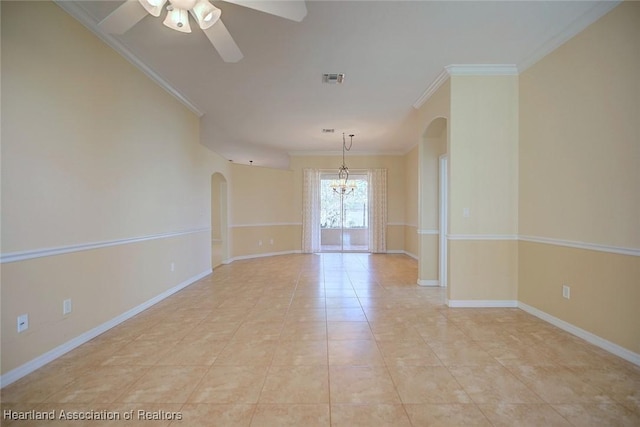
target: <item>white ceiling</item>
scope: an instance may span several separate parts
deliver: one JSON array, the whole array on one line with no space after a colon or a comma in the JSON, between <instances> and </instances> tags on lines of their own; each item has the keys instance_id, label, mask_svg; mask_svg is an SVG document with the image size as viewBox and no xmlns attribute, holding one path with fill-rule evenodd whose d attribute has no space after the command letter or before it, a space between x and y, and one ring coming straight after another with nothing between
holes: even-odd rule
<instances>
[{"instance_id":1,"label":"white ceiling","mask_svg":"<svg viewBox=\"0 0 640 427\"><path fill-rule=\"evenodd\" d=\"M148 16L121 37L101 33L96 24L120 5L122 1L57 1L60 5L108 42L136 62L192 105L193 109L201 113L201 143L234 162L287 168L288 153L341 151L342 132L355 134L352 153L404 153L417 143L414 104L449 64L515 64L520 72L615 6L619 2L571 1L314 1L306 1L308 13L303 22L295 22L236 5L219 1L212 2L222 10L222 20L244 54L244 59L236 63L224 63L204 34L193 24L191 34L178 33L162 25L162 18ZM346 73L345 83L341 85L322 84L322 73ZM322 134L322 128L335 128L335 134Z\"/></svg>"}]
</instances>

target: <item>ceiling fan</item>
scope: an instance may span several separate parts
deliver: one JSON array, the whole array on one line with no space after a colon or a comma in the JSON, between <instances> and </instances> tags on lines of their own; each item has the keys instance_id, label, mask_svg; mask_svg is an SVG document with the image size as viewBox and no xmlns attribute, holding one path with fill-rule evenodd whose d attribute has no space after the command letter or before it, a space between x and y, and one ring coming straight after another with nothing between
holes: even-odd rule
<instances>
[{"instance_id":1,"label":"ceiling fan","mask_svg":"<svg viewBox=\"0 0 640 427\"><path fill-rule=\"evenodd\" d=\"M225 26L220 19L221 11L207 0L127 0L99 23L99 27L106 32L114 34L124 34L149 14L156 17L160 16L166 3L167 14L163 23L168 27L181 32L190 33L189 14L193 17L225 62L236 62L243 58L242 53ZM303 20L307 13L306 5L304 0L222 0L270 14L299 22Z\"/></svg>"}]
</instances>

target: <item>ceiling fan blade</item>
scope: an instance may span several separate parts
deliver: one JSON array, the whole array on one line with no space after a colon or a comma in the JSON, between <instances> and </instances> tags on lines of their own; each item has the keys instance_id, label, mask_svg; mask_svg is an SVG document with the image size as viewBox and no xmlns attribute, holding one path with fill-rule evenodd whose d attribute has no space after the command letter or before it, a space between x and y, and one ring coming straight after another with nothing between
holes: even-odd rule
<instances>
[{"instance_id":1,"label":"ceiling fan blade","mask_svg":"<svg viewBox=\"0 0 640 427\"><path fill-rule=\"evenodd\" d=\"M239 5L298 22L302 21L307 14L307 8L304 0L223 0L227 2Z\"/></svg>"},{"instance_id":2,"label":"ceiling fan blade","mask_svg":"<svg viewBox=\"0 0 640 427\"><path fill-rule=\"evenodd\" d=\"M138 0L128 0L116 9L98 24L101 29L108 33L115 34L123 34L130 29L149 14L140 3Z\"/></svg>"},{"instance_id":3,"label":"ceiling fan blade","mask_svg":"<svg viewBox=\"0 0 640 427\"><path fill-rule=\"evenodd\" d=\"M214 25L207 29L202 30L209 39L224 61L233 63L237 62L243 58L243 55L238 46L221 20L218 20Z\"/></svg>"}]
</instances>

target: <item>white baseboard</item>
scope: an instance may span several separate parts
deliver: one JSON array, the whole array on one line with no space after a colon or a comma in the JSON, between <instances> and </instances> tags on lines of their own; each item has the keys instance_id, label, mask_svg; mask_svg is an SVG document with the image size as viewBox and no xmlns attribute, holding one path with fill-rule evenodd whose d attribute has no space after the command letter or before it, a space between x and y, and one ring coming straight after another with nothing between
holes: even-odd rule
<instances>
[{"instance_id":1,"label":"white baseboard","mask_svg":"<svg viewBox=\"0 0 640 427\"><path fill-rule=\"evenodd\" d=\"M536 308L528 305L522 302L518 302L518 307L524 311L537 317L553 325L609 352L639 366L640 366L640 355L587 331L551 315Z\"/></svg>"},{"instance_id":2,"label":"white baseboard","mask_svg":"<svg viewBox=\"0 0 640 427\"><path fill-rule=\"evenodd\" d=\"M428 287L438 287L441 285L440 284L439 280L428 280L418 279L417 282L418 285Z\"/></svg>"},{"instance_id":3,"label":"white baseboard","mask_svg":"<svg viewBox=\"0 0 640 427\"><path fill-rule=\"evenodd\" d=\"M129 319L186 287L208 275L213 271L209 269L201 273L188 279L141 304L92 329L49 351L22 365L0 376L0 389L31 373L50 362L123 322Z\"/></svg>"},{"instance_id":4,"label":"white baseboard","mask_svg":"<svg viewBox=\"0 0 640 427\"><path fill-rule=\"evenodd\" d=\"M233 257L223 262L225 264L229 264L235 261L242 260L258 258L275 256L282 255L295 254L299 254L303 252L300 250L293 250L289 251L286 251L266 253L256 254L245 255Z\"/></svg>"},{"instance_id":5,"label":"white baseboard","mask_svg":"<svg viewBox=\"0 0 640 427\"><path fill-rule=\"evenodd\" d=\"M419 258L417 255L406 251L403 251L404 254L416 260L420 259Z\"/></svg>"},{"instance_id":6,"label":"white baseboard","mask_svg":"<svg viewBox=\"0 0 640 427\"><path fill-rule=\"evenodd\" d=\"M404 250L387 250L386 253L389 254L403 254L408 256L416 260L418 260L418 256L412 253L408 252Z\"/></svg>"},{"instance_id":7,"label":"white baseboard","mask_svg":"<svg viewBox=\"0 0 640 427\"><path fill-rule=\"evenodd\" d=\"M518 308L518 301L514 300L448 300L447 305L452 308Z\"/></svg>"}]
</instances>

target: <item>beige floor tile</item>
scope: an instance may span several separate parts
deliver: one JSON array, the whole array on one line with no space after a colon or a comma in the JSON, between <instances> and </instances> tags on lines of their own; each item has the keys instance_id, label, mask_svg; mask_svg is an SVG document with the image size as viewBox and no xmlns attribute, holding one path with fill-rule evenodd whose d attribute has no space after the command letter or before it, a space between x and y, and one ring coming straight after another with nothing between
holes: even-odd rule
<instances>
[{"instance_id":1,"label":"beige floor tile","mask_svg":"<svg viewBox=\"0 0 640 427\"><path fill-rule=\"evenodd\" d=\"M267 375L264 386L259 399L259 403L294 403L298 404L317 403L329 403L328 367L324 366L272 366Z\"/></svg>"},{"instance_id":2,"label":"beige floor tile","mask_svg":"<svg viewBox=\"0 0 640 427\"><path fill-rule=\"evenodd\" d=\"M323 292L322 297L312 296L306 296L306 292L304 291L297 290L295 295L292 300L289 309L293 310L318 309L322 309L326 308L326 303Z\"/></svg>"},{"instance_id":3,"label":"beige floor tile","mask_svg":"<svg viewBox=\"0 0 640 427\"><path fill-rule=\"evenodd\" d=\"M244 320L248 314L248 310L243 308L232 308L218 307L211 310L210 314L199 324L199 326L208 323L216 322L217 323L238 323Z\"/></svg>"},{"instance_id":4,"label":"beige floor tile","mask_svg":"<svg viewBox=\"0 0 640 427\"><path fill-rule=\"evenodd\" d=\"M343 297L326 297L326 309L341 308L361 308L360 302L358 298Z\"/></svg>"},{"instance_id":5,"label":"beige floor tile","mask_svg":"<svg viewBox=\"0 0 640 427\"><path fill-rule=\"evenodd\" d=\"M127 366L151 366L156 364L160 359L166 355L177 342L173 342L167 341L157 342L153 340L136 340L130 342L111 355L110 357L106 358L102 364L104 366L114 365Z\"/></svg>"},{"instance_id":6,"label":"beige floor tile","mask_svg":"<svg viewBox=\"0 0 640 427\"><path fill-rule=\"evenodd\" d=\"M455 340L457 341L437 342L427 342L431 348L442 362L445 366L482 366L490 364L499 364L494 358L477 344L469 340Z\"/></svg>"},{"instance_id":7,"label":"beige floor tile","mask_svg":"<svg viewBox=\"0 0 640 427\"><path fill-rule=\"evenodd\" d=\"M330 398L332 404L341 403L378 403L399 404L400 400L390 375L384 366L329 366L330 378Z\"/></svg>"},{"instance_id":8,"label":"beige floor tile","mask_svg":"<svg viewBox=\"0 0 640 427\"><path fill-rule=\"evenodd\" d=\"M401 399L403 403L471 403L471 399L452 375L446 367L432 366L401 366L397 367L390 367L390 372Z\"/></svg>"},{"instance_id":9,"label":"beige floor tile","mask_svg":"<svg viewBox=\"0 0 640 427\"><path fill-rule=\"evenodd\" d=\"M440 321L434 324L424 325L415 328L420 336L428 343L440 343L460 341L467 340L468 338L460 328L447 321Z\"/></svg>"},{"instance_id":10,"label":"beige floor tile","mask_svg":"<svg viewBox=\"0 0 640 427\"><path fill-rule=\"evenodd\" d=\"M339 287L331 287L331 285L327 286L325 283L325 298L357 298L355 291L351 286Z\"/></svg>"},{"instance_id":11,"label":"beige floor tile","mask_svg":"<svg viewBox=\"0 0 640 427\"><path fill-rule=\"evenodd\" d=\"M192 392L204 376L207 370L205 367L181 366L155 366L149 368L142 376L114 400L115 402L138 403L182 403L186 402Z\"/></svg>"},{"instance_id":12,"label":"beige floor tile","mask_svg":"<svg viewBox=\"0 0 640 427\"><path fill-rule=\"evenodd\" d=\"M170 351L157 361L157 365L163 365L186 366L190 365L203 366L209 366L213 364L217 356L225 347L229 343L226 341L216 341L205 338L200 340L182 341L173 346Z\"/></svg>"},{"instance_id":13,"label":"beige floor tile","mask_svg":"<svg viewBox=\"0 0 640 427\"><path fill-rule=\"evenodd\" d=\"M326 322L326 308L314 308L310 309L300 308L291 308L288 312L285 318L285 322Z\"/></svg>"},{"instance_id":14,"label":"beige floor tile","mask_svg":"<svg viewBox=\"0 0 640 427\"><path fill-rule=\"evenodd\" d=\"M280 337L280 341L298 341L303 340L316 341L320 340L327 341L327 326L326 322L286 322L283 327Z\"/></svg>"},{"instance_id":15,"label":"beige floor tile","mask_svg":"<svg viewBox=\"0 0 640 427\"><path fill-rule=\"evenodd\" d=\"M218 366L214 365L206 374L188 399L188 403L232 404L230 403L246 404L257 403L261 391L265 380L268 368L264 366Z\"/></svg>"},{"instance_id":16,"label":"beige floor tile","mask_svg":"<svg viewBox=\"0 0 640 427\"><path fill-rule=\"evenodd\" d=\"M76 378L73 382L47 398L47 403L105 403L114 402L117 397L127 388L139 379L150 368L143 368L132 366L100 366L92 368Z\"/></svg>"},{"instance_id":17,"label":"beige floor tile","mask_svg":"<svg viewBox=\"0 0 640 427\"><path fill-rule=\"evenodd\" d=\"M376 340L381 341L409 341L424 342L423 339L415 328L411 324L394 320L370 320L370 326ZM393 319L397 319L396 315Z\"/></svg>"},{"instance_id":18,"label":"beige floor tile","mask_svg":"<svg viewBox=\"0 0 640 427\"><path fill-rule=\"evenodd\" d=\"M361 307L353 308L331 308L327 307L326 311L327 321L331 322L354 321L368 321Z\"/></svg>"},{"instance_id":19,"label":"beige floor tile","mask_svg":"<svg viewBox=\"0 0 640 427\"><path fill-rule=\"evenodd\" d=\"M640 413L640 368L636 369L618 365L610 366L603 365L596 368L590 367L574 367L570 369L583 380L589 384L603 391L606 395L611 397L617 402L622 404L632 410Z\"/></svg>"},{"instance_id":20,"label":"beige floor tile","mask_svg":"<svg viewBox=\"0 0 640 427\"><path fill-rule=\"evenodd\" d=\"M546 402L552 404L575 403L613 403L613 399L598 388L591 385L583 378L568 368L562 367L519 366L517 367L508 367L514 374L519 379L532 390L536 393Z\"/></svg>"},{"instance_id":21,"label":"beige floor tile","mask_svg":"<svg viewBox=\"0 0 640 427\"><path fill-rule=\"evenodd\" d=\"M252 365L267 366L270 364L276 349L278 345L278 341L268 340L247 341L243 340L231 340L221 353L217 357L214 363L216 365L222 365L239 366Z\"/></svg>"},{"instance_id":22,"label":"beige floor tile","mask_svg":"<svg viewBox=\"0 0 640 427\"><path fill-rule=\"evenodd\" d=\"M640 426L640 368L518 309L451 309L445 305L446 289L417 287L417 261L403 255L335 254L312 255L298 254L239 261L218 267L215 272L1 390L2 409L21 411L33 410L112 411L182 412L183 420L92 421L90 426L245 425L350 425L397 425L458 426L517 425ZM1 425L71 425L64 420L25 422L3 419Z\"/></svg>"},{"instance_id":23,"label":"beige floor tile","mask_svg":"<svg viewBox=\"0 0 640 427\"><path fill-rule=\"evenodd\" d=\"M249 427L255 409L255 405L224 404L186 404L181 408L182 418L180 421L174 421L172 425L192 427L209 427L213 425L217 427Z\"/></svg>"},{"instance_id":24,"label":"beige floor tile","mask_svg":"<svg viewBox=\"0 0 640 427\"><path fill-rule=\"evenodd\" d=\"M203 340L220 341L229 341L240 325L240 322L226 322L204 321L191 329L181 342L199 341Z\"/></svg>"},{"instance_id":25,"label":"beige floor tile","mask_svg":"<svg viewBox=\"0 0 640 427\"><path fill-rule=\"evenodd\" d=\"M461 385L474 402L479 404L484 403L543 403L539 396L530 389L506 368L498 365L491 365L489 366L478 366L448 367L451 373Z\"/></svg>"},{"instance_id":26,"label":"beige floor tile","mask_svg":"<svg viewBox=\"0 0 640 427\"><path fill-rule=\"evenodd\" d=\"M331 407L331 427L369 427L374 426L397 427L410 427L411 423L402 405L382 404L364 404L356 405L334 404Z\"/></svg>"},{"instance_id":27,"label":"beige floor tile","mask_svg":"<svg viewBox=\"0 0 640 427\"><path fill-rule=\"evenodd\" d=\"M72 382L87 369L78 369L72 366L66 365L58 365L54 367L50 364L19 380L1 389L1 401L4 403L10 402L17 403L33 403L44 402L48 397L72 383Z\"/></svg>"},{"instance_id":28,"label":"beige floor tile","mask_svg":"<svg viewBox=\"0 0 640 427\"><path fill-rule=\"evenodd\" d=\"M373 340L374 337L368 322L361 321L363 322L327 322L328 340Z\"/></svg>"},{"instance_id":29,"label":"beige floor tile","mask_svg":"<svg viewBox=\"0 0 640 427\"><path fill-rule=\"evenodd\" d=\"M571 427L572 425L551 406L547 404L520 404L501 403L497 404L482 404L478 406L495 427L510 427L514 426L529 427L537 427L541 426L550 427Z\"/></svg>"},{"instance_id":30,"label":"beige floor tile","mask_svg":"<svg viewBox=\"0 0 640 427\"><path fill-rule=\"evenodd\" d=\"M372 340L344 340L340 341L328 341L329 365L340 365L359 366L384 365L385 363L381 353L376 342Z\"/></svg>"},{"instance_id":31,"label":"beige floor tile","mask_svg":"<svg viewBox=\"0 0 640 427\"><path fill-rule=\"evenodd\" d=\"M103 363L116 352L133 340L127 338L119 339L115 337L110 339L92 340L81 346L65 354L56 360L55 363L72 365L77 368L83 366L96 366Z\"/></svg>"},{"instance_id":32,"label":"beige floor tile","mask_svg":"<svg viewBox=\"0 0 640 427\"><path fill-rule=\"evenodd\" d=\"M489 427L492 425L475 404L406 404L404 405L413 426L446 427Z\"/></svg>"},{"instance_id":33,"label":"beige floor tile","mask_svg":"<svg viewBox=\"0 0 640 427\"><path fill-rule=\"evenodd\" d=\"M254 322L248 319L248 321L240 325L234 334L232 340L238 341L242 340L246 341L265 340L275 340L279 339L283 324L284 317L279 321Z\"/></svg>"},{"instance_id":34,"label":"beige floor tile","mask_svg":"<svg viewBox=\"0 0 640 427\"><path fill-rule=\"evenodd\" d=\"M303 341L281 341L275 352L271 365L279 366L308 365L325 366L328 364L327 345L327 340L317 341L301 340Z\"/></svg>"},{"instance_id":35,"label":"beige floor tile","mask_svg":"<svg viewBox=\"0 0 640 427\"><path fill-rule=\"evenodd\" d=\"M598 427L602 426L613 427L635 427L640 426L640 413L633 412L621 405L604 403L590 403L588 404L574 404L552 405L555 409L575 426L586 427Z\"/></svg>"},{"instance_id":36,"label":"beige floor tile","mask_svg":"<svg viewBox=\"0 0 640 427\"><path fill-rule=\"evenodd\" d=\"M302 405L261 404L260 404L256 409L250 426L261 427L283 427L287 426L294 427L328 427L330 424L330 412L328 404Z\"/></svg>"},{"instance_id":37,"label":"beige floor tile","mask_svg":"<svg viewBox=\"0 0 640 427\"><path fill-rule=\"evenodd\" d=\"M380 341L378 345L385 361L388 366L439 366L443 365L435 354L426 343L419 341Z\"/></svg>"}]
</instances>

